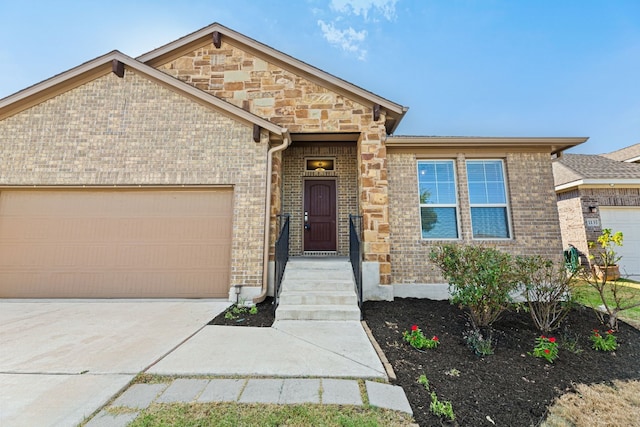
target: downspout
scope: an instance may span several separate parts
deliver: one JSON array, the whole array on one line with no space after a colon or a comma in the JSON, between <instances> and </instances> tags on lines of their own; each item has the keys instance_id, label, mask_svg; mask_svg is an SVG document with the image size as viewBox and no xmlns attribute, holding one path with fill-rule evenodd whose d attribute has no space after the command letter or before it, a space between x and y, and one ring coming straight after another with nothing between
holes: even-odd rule
<instances>
[{"instance_id":1,"label":"downspout","mask_svg":"<svg viewBox=\"0 0 640 427\"><path fill-rule=\"evenodd\" d=\"M264 236L263 259L262 285L260 294L253 298L253 303L257 304L263 301L266 297L268 290L268 277L269 257L271 210L271 195L272 175L273 153L286 149L291 144L290 135L287 129L283 127L282 131L283 139L283 143L268 150L267 157L267 173L266 186L265 209Z\"/></svg>"}]
</instances>

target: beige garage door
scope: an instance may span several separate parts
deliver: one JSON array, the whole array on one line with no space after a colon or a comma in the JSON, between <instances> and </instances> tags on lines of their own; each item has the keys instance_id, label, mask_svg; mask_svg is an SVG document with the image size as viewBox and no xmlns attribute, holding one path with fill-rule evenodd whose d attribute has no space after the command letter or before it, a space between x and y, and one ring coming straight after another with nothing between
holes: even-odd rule
<instances>
[{"instance_id":1,"label":"beige garage door","mask_svg":"<svg viewBox=\"0 0 640 427\"><path fill-rule=\"evenodd\" d=\"M171 298L228 297L230 264L233 193L231 189L209 190L103 190L0 190L0 298Z\"/></svg>"},{"instance_id":2,"label":"beige garage door","mask_svg":"<svg viewBox=\"0 0 640 427\"><path fill-rule=\"evenodd\" d=\"M620 261L620 267L621 273L625 276L634 276L630 278L637 280L640 276L640 208L636 207L613 207L601 206L600 209L602 228L610 228L614 232L619 231L623 233L623 246L615 248L616 253L623 257Z\"/></svg>"}]
</instances>

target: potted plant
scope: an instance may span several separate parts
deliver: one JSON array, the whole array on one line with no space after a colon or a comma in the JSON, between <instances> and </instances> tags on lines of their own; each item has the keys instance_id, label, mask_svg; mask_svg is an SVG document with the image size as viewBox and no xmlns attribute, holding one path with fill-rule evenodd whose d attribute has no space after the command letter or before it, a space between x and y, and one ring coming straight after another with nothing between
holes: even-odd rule
<instances>
[{"instance_id":1,"label":"potted plant","mask_svg":"<svg viewBox=\"0 0 640 427\"><path fill-rule=\"evenodd\" d=\"M621 258L614 250L614 246L622 246L623 240L623 236L622 232L613 233L611 229L606 228L602 230L601 234L597 239L597 243L599 247L595 251L596 253L589 256L592 261L592 266L594 275L599 278L608 281L620 279L620 274L618 262ZM588 247L593 248L596 246L595 242L590 242Z\"/></svg>"}]
</instances>

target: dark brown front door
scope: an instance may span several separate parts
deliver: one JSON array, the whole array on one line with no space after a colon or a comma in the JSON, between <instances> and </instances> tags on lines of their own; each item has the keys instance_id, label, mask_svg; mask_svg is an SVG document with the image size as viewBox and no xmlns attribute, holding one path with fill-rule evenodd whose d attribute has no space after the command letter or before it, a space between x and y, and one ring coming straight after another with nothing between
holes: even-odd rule
<instances>
[{"instance_id":1,"label":"dark brown front door","mask_svg":"<svg viewBox=\"0 0 640 427\"><path fill-rule=\"evenodd\" d=\"M304 251L337 251L336 242L337 238L336 233L336 180L305 180L304 193Z\"/></svg>"}]
</instances>

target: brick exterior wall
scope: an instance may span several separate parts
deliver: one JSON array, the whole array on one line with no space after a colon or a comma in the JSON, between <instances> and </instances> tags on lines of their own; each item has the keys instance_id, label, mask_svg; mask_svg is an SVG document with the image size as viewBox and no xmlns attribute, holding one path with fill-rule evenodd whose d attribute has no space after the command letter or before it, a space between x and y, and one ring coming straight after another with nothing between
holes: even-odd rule
<instances>
[{"instance_id":1,"label":"brick exterior wall","mask_svg":"<svg viewBox=\"0 0 640 427\"><path fill-rule=\"evenodd\" d=\"M465 160L483 158L491 159L502 158L504 161L513 238L505 241L480 241L512 254L539 254L559 262L562 258L561 237L549 154L525 152L501 153L487 152L485 156L475 150L473 154L456 153L444 158L442 154L431 158L428 151L416 153L399 150L389 152L389 184L392 270L393 284L426 283L445 283L438 269L427 260L432 246L450 241L422 240L421 233L417 173L417 160L422 159L446 158L455 159L459 199L460 239L453 242L473 243L467 185Z\"/></svg>"},{"instance_id":2,"label":"brick exterior wall","mask_svg":"<svg viewBox=\"0 0 640 427\"><path fill-rule=\"evenodd\" d=\"M383 142L386 134L384 113L375 123L372 116L372 106L364 106L338 93L333 92L305 78L227 43L223 40L221 48L217 49L212 43L158 67L162 71L288 129L292 133L341 132L360 132L357 155L360 167L358 179L360 213L364 216L363 227L365 231L364 240L365 261L380 261L380 284L391 283L388 195L386 149ZM276 229L275 218L272 222L272 230Z\"/></svg>"},{"instance_id":3,"label":"brick exterior wall","mask_svg":"<svg viewBox=\"0 0 640 427\"><path fill-rule=\"evenodd\" d=\"M285 151L284 156L283 212L291 215L290 232L290 254L294 256L302 254L303 212L303 191L305 178L336 178L338 191L337 208L338 255L347 257L349 250L349 225L348 220L349 214L358 214L357 177L357 149L355 143L341 145L330 145L314 144L294 145ZM321 172L307 171L305 159L317 157L335 158L334 170Z\"/></svg>"},{"instance_id":4,"label":"brick exterior wall","mask_svg":"<svg viewBox=\"0 0 640 427\"><path fill-rule=\"evenodd\" d=\"M589 242L595 242L602 231L600 212L600 206L640 206L640 188L601 187L597 188L581 188L556 194L562 232L562 241L565 248L571 244L584 254L583 263L586 263L590 253ZM586 225L588 219L597 220L597 226ZM595 207L597 212L590 212L589 207Z\"/></svg>"},{"instance_id":5,"label":"brick exterior wall","mask_svg":"<svg viewBox=\"0 0 640 427\"><path fill-rule=\"evenodd\" d=\"M557 203L559 215L560 225L562 232L562 240L563 248L566 249L571 245L575 246L581 253L588 254L588 247L586 233L586 225L585 221L587 217L599 217L597 213L593 214L588 211L588 204L583 203L580 198L578 189L557 194Z\"/></svg>"},{"instance_id":6,"label":"brick exterior wall","mask_svg":"<svg viewBox=\"0 0 640 427\"><path fill-rule=\"evenodd\" d=\"M0 186L36 186L193 185L234 185L234 212L231 285L261 286L266 156L268 142L254 143L252 137L252 127L233 120L128 70L122 80L111 73L51 99L0 122L0 143L3 153L0 159Z\"/></svg>"}]
</instances>

